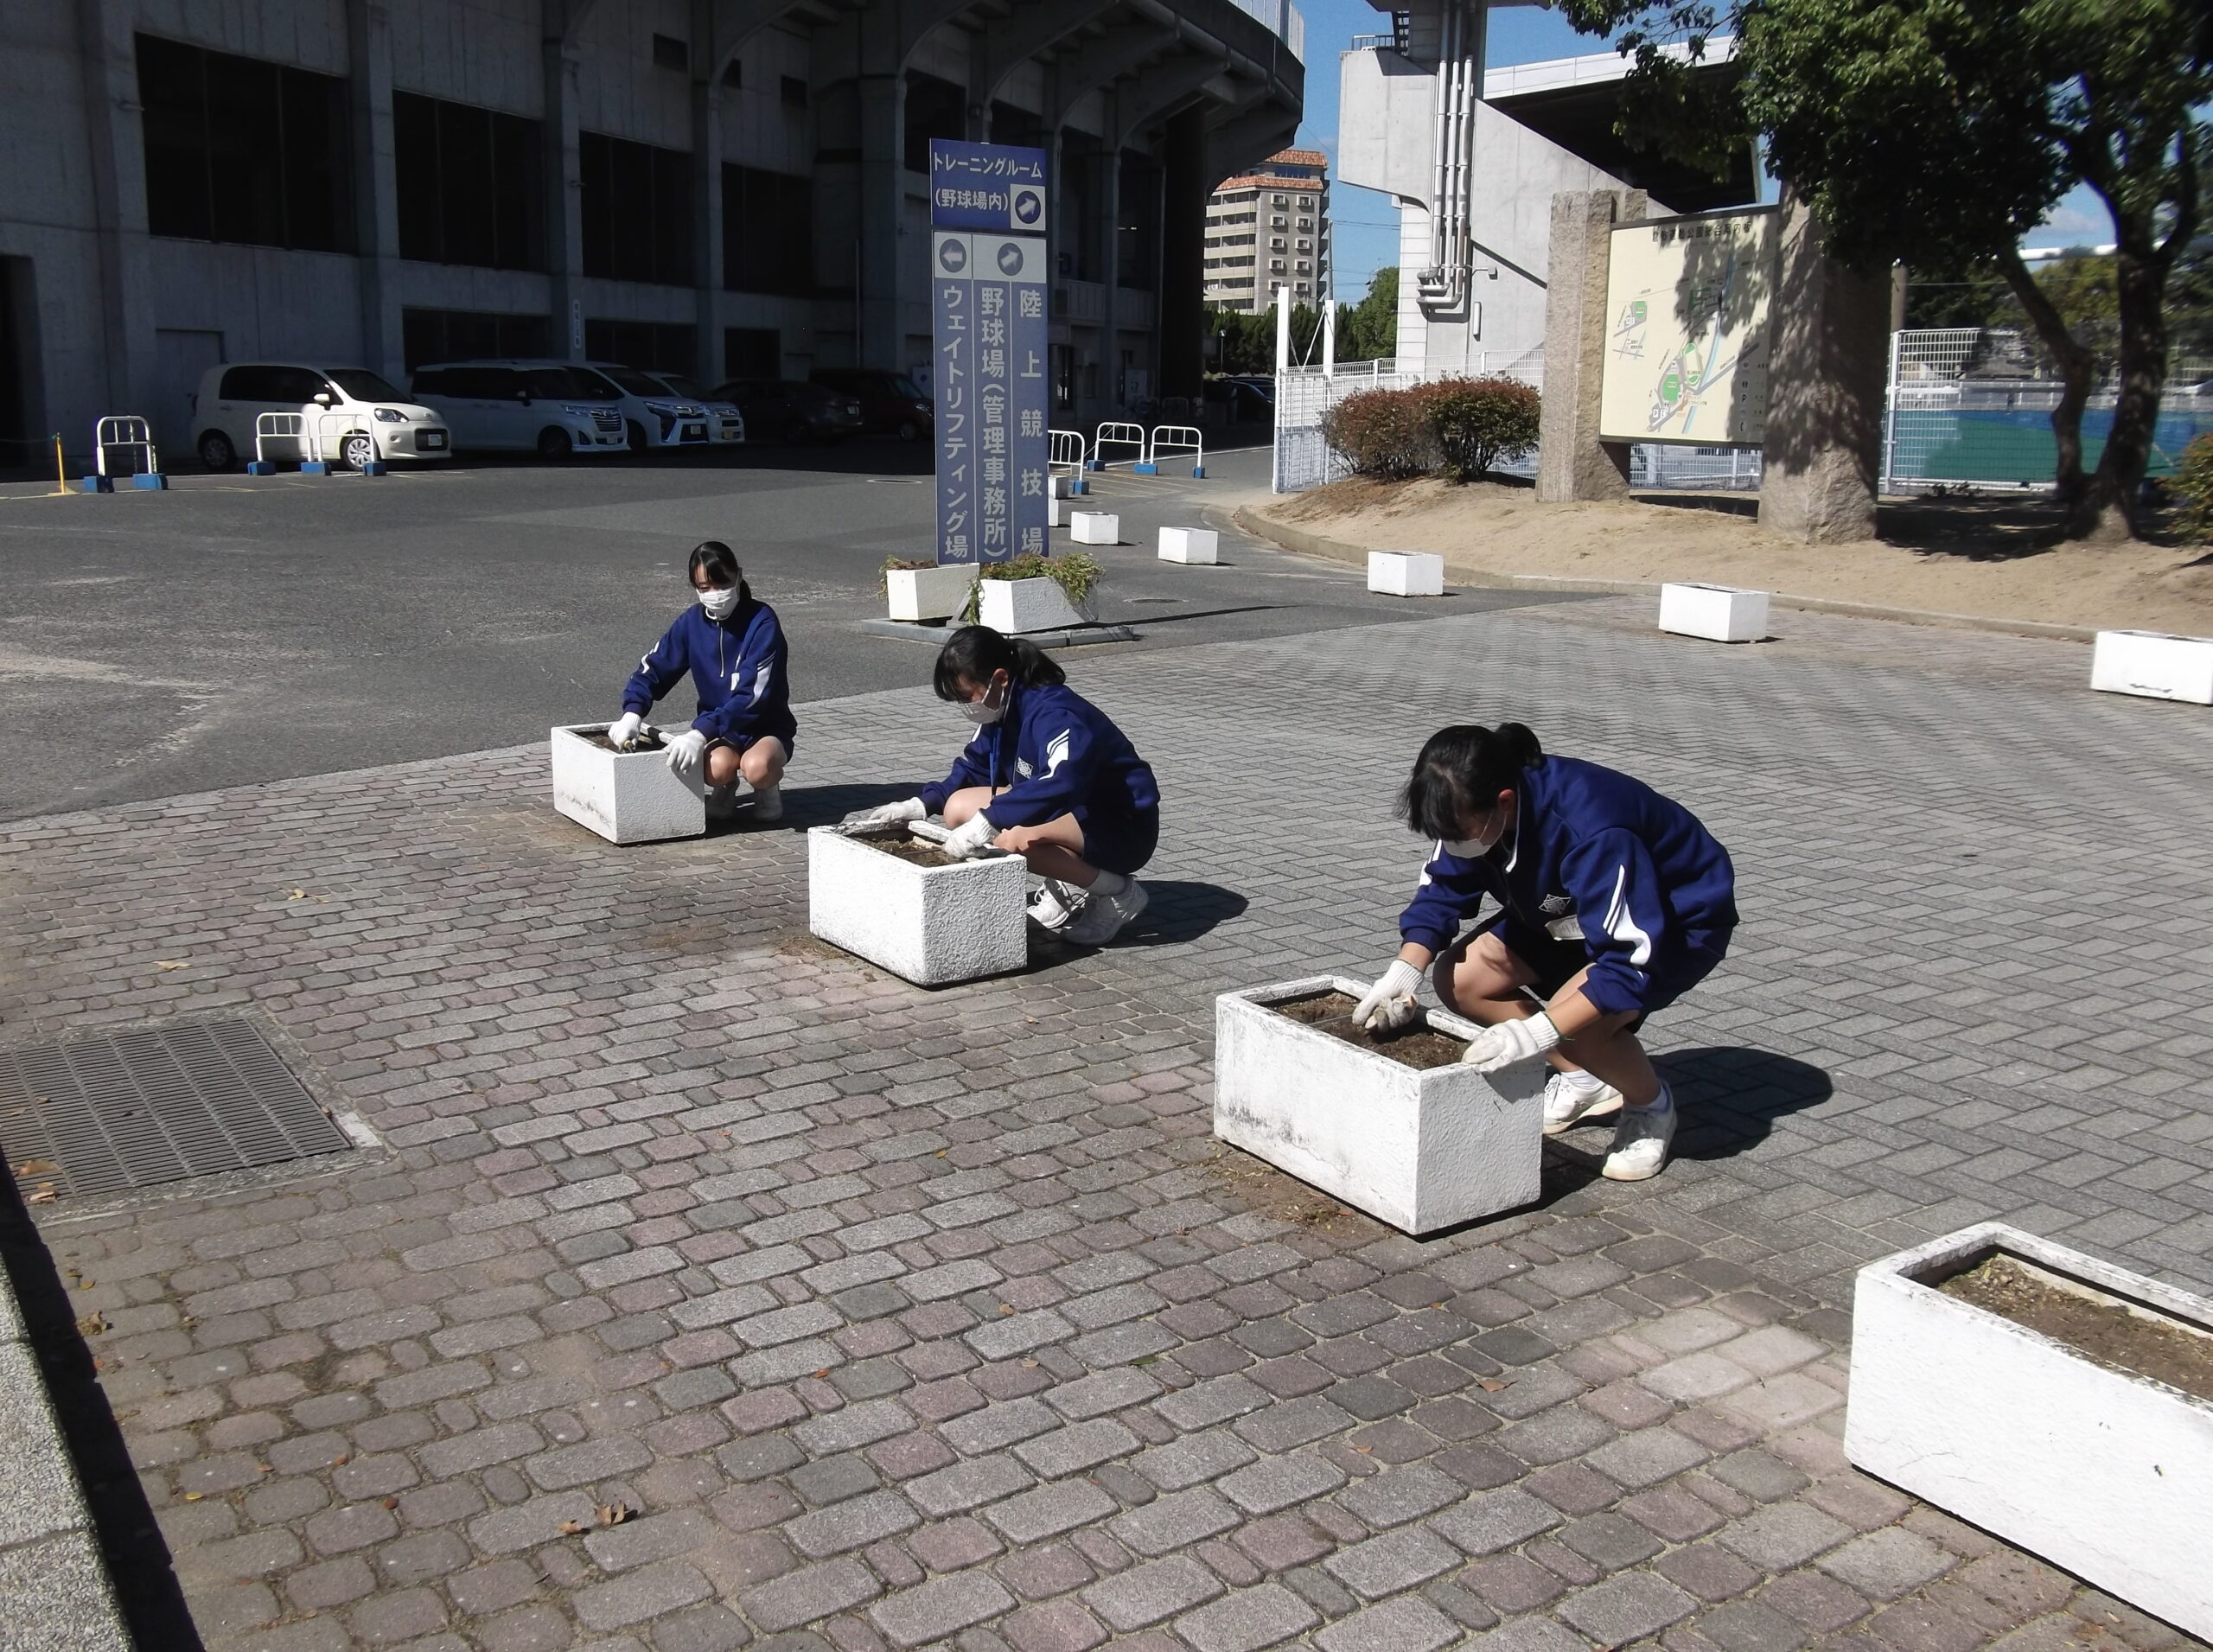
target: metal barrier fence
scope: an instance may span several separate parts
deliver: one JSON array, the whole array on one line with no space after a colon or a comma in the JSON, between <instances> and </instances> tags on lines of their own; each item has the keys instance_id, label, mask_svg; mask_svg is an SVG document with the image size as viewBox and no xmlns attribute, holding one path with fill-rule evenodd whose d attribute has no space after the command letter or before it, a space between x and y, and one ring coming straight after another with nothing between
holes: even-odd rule
<instances>
[{"instance_id":1,"label":"metal barrier fence","mask_svg":"<svg viewBox=\"0 0 2213 1652\"><path fill-rule=\"evenodd\" d=\"M1081 431L1057 430L1049 430L1049 471L1080 477L1085 467L1087 450L1086 440Z\"/></svg>"},{"instance_id":2,"label":"metal barrier fence","mask_svg":"<svg viewBox=\"0 0 2213 1652\"><path fill-rule=\"evenodd\" d=\"M1125 422L1105 422L1099 424L1091 450L1089 464L1091 469L1104 469L1108 465L1104 451L1110 445L1134 449L1134 462L1143 462L1146 458L1148 443L1145 427L1138 424Z\"/></svg>"},{"instance_id":3,"label":"metal barrier fence","mask_svg":"<svg viewBox=\"0 0 2213 1652\"><path fill-rule=\"evenodd\" d=\"M2031 490L2050 486L2057 470L2057 443L2049 420L2063 393L2059 382L2043 369L2020 335L2006 329L1904 330L1892 335L1885 411L1881 486L1885 494L1968 485L1984 488ZM2191 440L2213 431L2213 386L2182 379L2172 373L2154 431L2147 475L2169 475ZM2095 465L2110 431L2117 398L2111 386L2092 393L2082 418L2083 464Z\"/></svg>"},{"instance_id":4,"label":"metal barrier fence","mask_svg":"<svg viewBox=\"0 0 2213 1652\"><path fill-rule=\"evenodd\" d=\"M95 441L97 474L104 478L111 475L107 458L111 450L129 450L143 456L143 463L134 463L129 475L159 475L159 464L147 419L136 416L105 416L96 421Z\"/></svg>"},{"instance_id":5,"label":"metal barrier fence","mask_svg":"<svg viewBox=\"0 0 2213 1652\"><path fill-rule=\"evenodd\" d=\"M1202 432L1197 427L1186 424L1163 424L1154 427L1151 433L1144 465L1138 468L1151 474L1157 474L1164 449L1175 455L1187 455L1192 461L1192 476L1202 479L1205 475Z\"/></svg>"}]
</instances>

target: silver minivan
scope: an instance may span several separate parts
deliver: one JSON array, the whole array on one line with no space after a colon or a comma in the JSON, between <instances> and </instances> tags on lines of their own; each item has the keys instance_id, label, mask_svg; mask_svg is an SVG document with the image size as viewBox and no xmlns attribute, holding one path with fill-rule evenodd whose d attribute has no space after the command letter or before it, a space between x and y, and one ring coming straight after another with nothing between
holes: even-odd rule
<instances>
[{"instance_id":1,"label":"silver minivan","mask_svg":"<svg viewBox=\"0 0 2213 1652\"><path fill-rule=\"evenodd\" d=\"M456 448L487 451L535 452L545 459L627 451L630 443L619 393L598 374L564 362L507 359L436 364L418 368L411 379L414 396L445 418Z\"/></svg>"},{"instance_id":2,"label":"silver minivan","mask_svg":"<svg viewBox=\"0 0 2213 1652\"><path fill-rule=\"evenodd\" d=\"M261 414L293 416L271 425L289 434L271 435L262 445L271 460L297 461L317 457L358 469L371 462L399 459L444 460L450 453L450 431L440 414L414 403L371 370L289 362L235 362L208 368L193 400L195 448L209 470L228 471L242 458L255 458Z\"/></svg>"}]
</instances>

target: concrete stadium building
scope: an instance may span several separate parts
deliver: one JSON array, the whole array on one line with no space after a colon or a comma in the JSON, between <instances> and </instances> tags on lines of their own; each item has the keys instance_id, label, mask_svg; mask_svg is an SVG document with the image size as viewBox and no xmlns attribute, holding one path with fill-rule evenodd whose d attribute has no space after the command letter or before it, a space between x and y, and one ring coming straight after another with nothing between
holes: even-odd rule
<instances>
[{"instance_id":1,"label":"concrete stadium building","mask_svg":"<svg viewBox=\"0 0 2213 1652\"><path fill-rule=\"evenodd\" d=\"M188 394L220 360L292 360L373 368L396 380L420 361L489 354L623 360L714 382L736 374L803 378L815 367L927 368L927 150L933 137L1043 145L1054 155L1053 418L1080 424L1116 412L1126 390L1196 391L1202 365L1201 249L1210 190L1290 141L1303 109L1302 19L1287 0L0 0L0 467L39 464L54 431L82 454L100 414L145 414L167 453L188 451Z\"/></svg>"}]
</instances>

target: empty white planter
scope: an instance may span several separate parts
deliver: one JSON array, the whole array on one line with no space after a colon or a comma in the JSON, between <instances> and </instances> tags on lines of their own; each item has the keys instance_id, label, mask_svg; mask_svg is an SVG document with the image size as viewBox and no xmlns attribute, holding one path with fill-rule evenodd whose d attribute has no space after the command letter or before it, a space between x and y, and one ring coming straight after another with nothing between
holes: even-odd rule
<instances>
[{"instance_id":1,"label":"empty white planter","mask_svg":"<svg viewBox=\"0 0 2213 1652\"><path fill-rule=\"evenodd\" d=\"M2213 705L2213 639L2134 630L2099 631L2095 641L2091 686L2094 690L2203 705Z\"/></svg>"},{"instance_id":2,"label":"empty white planter","mask_svg":"<svg viewBox=\"0 0 2213 1652\"><path fill-rule=\"evenodd\" d=\"M965 606L978 570L972 564L947 564L931 568L889 571L886 575L889 616L891 620L916 622L943 619L959 614Z\"/></svg>"},{"instance_id":3,"label":"empty white planter","mask_svg":"<svg viewBox=\"0 0 2213 1652\"><path fill-rule=\"evenodd\" d=\"M1214 1134L1401 1230L1418 1235L1529 1203L1538 1197L1542 1145L1541 1062L1487 1076L1459 1065L1420 1071L1265 1008L1333 990L1361 998L1366 984L1318 976L1218 997ZM1447 1012L1430 1011L1429 1026L1453 1038L1471 1039L1480 1029Z\"/></svg>"},{"instance_id":4,"label":"empty white planter","mask_svg":"<svg viewBox=\"0 0 2213 1652\"><path fill-rule=\"evenodd\" d=\"M1119 525L1118 513L1090 511L1074 511L1069 515L1071 539L1080 545L1113 545L1119 543Z\"/></svg>"},{"instance_id":5,"label":"empty white planter","mask_svg":"<svg viewBox=\"0 0 2213 1652\"><path fill-rule=\"evenodd\" d=\"M1739 590L1706 584L1662 584L1658 628L1663 631L1724 642L1744 642L1763 640L1768 634L1769 594L1763 591Z\"/></svg>"},{"instance_id":6,"label":"empty white planter","mask_svg":"<svg viewBox=\"0 0 2213 1652\"><path fill-rule=\"evenodd\" d=\"M1403 596L1436 596L1444 594L1444 561L1441 555L1409 552L1369 552L1367 585L1369 591Z\"/></svg>"},{"instance_id":7,"label":"empty white planter","mask_svg":"<svg viewBox=\"0 0 2213 1652\"><path fill-rule=\"evenodd\" d=\"M2213 1638L2213 1405L2151 1380L2100 1366L2051 1338L1932 1287L1996 1250L2146 1311L2213 1332L2213 1303L1998 1223L1974 1227L1865 1266L1857 1276L1845 1446L1852 1463L2203 1638Z\"/></svg>"},{"instance_id":8,"label":"empty white planter","mask_svg":"<svg viewBox=\"0 0 2213 1652\"><path fill-rule=\"evenodd\" d=\"M670 772L665 750L621 753L600 747L584 737L605 734L607 724L555 726L550 731L552 786L556 810L613 842L624 845L704 835L705 829L703 775L697 773L688 780Z\"/></svg>"},{"instance_id":9,"label":"empty white planter","mask_svg":"<svg viewBox=\"0 0 2213 1652\"><path fill-rule=\"evenodd\" d=\"M1215 564L1218 560L1218 534L1216 531L1199 528L1164 526L1159 531L1158 559L1188 564Z\"/></svg>"},{"instance_id":10,"label":"empty white planter","mask_svg":"<svg viewBox=\"0 0 2213 1652\"><path fill-rule=\"evenodd\" d=\"M1017 855L992 856L939 867L920 866L840 833L834 826L816 826L808 832L809 915L811 934L919 985L937 986L1020 969L1027 964L1026 863Z\"/></svg>"},{"instance_id":11,"label":"empty white planter","mask_svg":"<svg viewBox=\"0 0 2213 1652\"><path fill-rule=\"evenodd\" d=\"M1087 623L1085 616L1069 602L1059 584L1048 577L1010 581L986 577L980 581L979 622L1008 635L1065 628Z\"/></svg>"}]
</instances>

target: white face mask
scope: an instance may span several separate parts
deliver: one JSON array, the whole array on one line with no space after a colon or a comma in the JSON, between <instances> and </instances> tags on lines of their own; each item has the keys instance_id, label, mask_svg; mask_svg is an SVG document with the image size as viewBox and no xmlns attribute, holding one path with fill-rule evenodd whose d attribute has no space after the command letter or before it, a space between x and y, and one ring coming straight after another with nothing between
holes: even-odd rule
<instances>
[{"instance_id":1,"label":"white face mask","mask_svg":"<svg viewBox=\"0 0 2213 1652\"><path fill-rule=\"evenodd\" d=\"M958 707L964 718L978 726L986 726L998 723L1004 715L1004 692L988 689L983 699L974 702L961 702ZM1000 692L1001 703L996 705L990 704L994 692Z\"/></svg>"},{"instance_id":2,"label":"white face mask","mask_svg":"<svg viewBox=\"0 0 2213 1652\"><path fill-rule=\"evenodd\" d=\"M1446 852L1462 859L1480 858L1498 845L1504 833L1505 823L1502 818L1487 838L1440 840L1440 846Z\"/></svg>"},{"instance_id":3,"label":"white face mask","mask_svg":"<svg viewBox=\"0 0 2213 1652\"><path fill-rule=\"evenodd\" d=\"M698 593L700 605L709 619L719 622L727 618L736 611L741 600L741 589L734 586L730 588L708 590Z\"/></svg>"}]
</instances>

